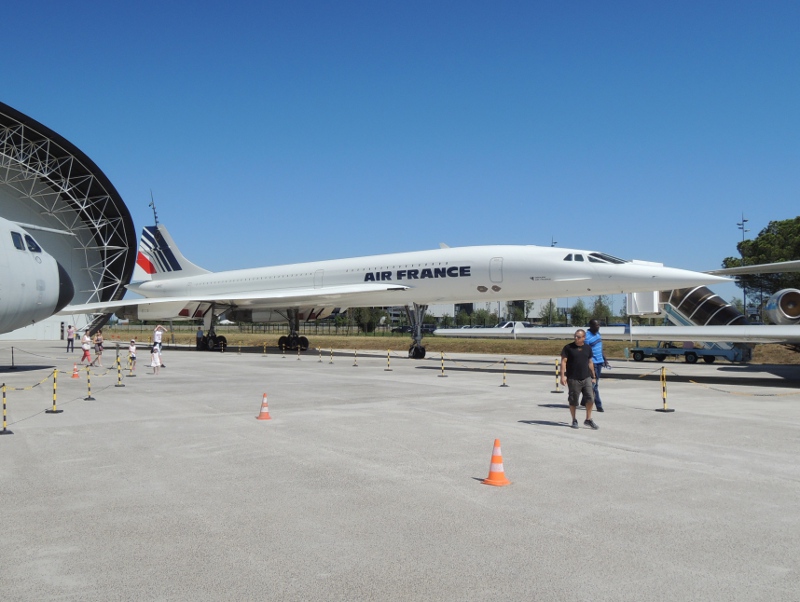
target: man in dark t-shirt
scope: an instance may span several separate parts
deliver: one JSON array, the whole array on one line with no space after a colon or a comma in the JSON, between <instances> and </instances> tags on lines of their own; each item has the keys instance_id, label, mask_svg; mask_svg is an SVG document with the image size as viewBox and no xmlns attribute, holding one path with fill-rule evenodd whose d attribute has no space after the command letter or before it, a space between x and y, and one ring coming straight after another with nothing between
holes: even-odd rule
<instances>
[{"instance_id":1,"label":"man in dark t-shirt","mask_svg":"<svg viewBox=\"0 0 800 602\"><path fill-rule=\"evenodd\" d=\"M568 400L570 412L572 419L572 428L579 429L576 414L579 399L582 393L586 402L586 417L584 425L595 430L599 428L591 418L591 414L594 402L592 382L596 379L595 375L592 350L590 346L585 344L586 333L582 328L575 332L574 341L563 348L561 354L561 384L568 387Z\"/></svg>"}]
</instances>

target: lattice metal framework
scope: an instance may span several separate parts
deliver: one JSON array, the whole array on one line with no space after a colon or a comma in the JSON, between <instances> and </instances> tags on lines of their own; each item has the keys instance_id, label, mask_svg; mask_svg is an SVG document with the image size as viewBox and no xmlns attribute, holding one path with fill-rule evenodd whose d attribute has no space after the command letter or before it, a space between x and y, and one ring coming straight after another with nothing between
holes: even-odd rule
<instances>
[{"instance_id":1,"label":"lattice metal framework","mask_svg":"<svg viewBox=\"0 0 800 602\"><path fill-rule=\"evenodd\" d=\"M69 244L84 258L79 268L89 276L77 279L85 284L77 288L74 303L115 300L122 298L133 271L136 258L136 234L131 216L120 196L108 179L86 155L58 134L8 106L0 103L0 186L12 197L36 212L36 225L72 232Z\"/></svg>"}]
</instances>

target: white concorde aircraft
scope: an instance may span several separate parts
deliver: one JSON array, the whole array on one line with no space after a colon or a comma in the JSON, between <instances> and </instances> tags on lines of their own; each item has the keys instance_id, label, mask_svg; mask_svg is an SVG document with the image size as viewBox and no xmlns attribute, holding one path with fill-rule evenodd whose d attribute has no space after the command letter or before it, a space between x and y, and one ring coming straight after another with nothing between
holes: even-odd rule
<instances>
[{"instance_id":1,"label":"white concorde aircraft","mask_svg":"<svg viewBox=\"0 0 800 602\"><path fill-rule=\"evenodd\" d=\"M606 340L644 341L699 341L711 343L766 343L785 344L800 350L800 289L784 289L772 294L765 306L765 313L771 325L748 325L741 315L732 323L707 325L657 326L614 326L601 328L601 336ZM528 327L514 322L510 328L497 328L436 329L435 334L439 336L463 338L499 338L562 339L571 340L577 327ZM761 274L800 271L800 261L794 261L721 269L709 272L720 275ZM628 297L628 307L636 306L637 293L630 293ZM711 291L697 286L704 299L710 299ZM690 290L676 291L683 300L689 298ZM731 314L726 314L726 321L730 318ZM724 312L720 310L718 314L722 316Z\"/></svg>"},{"instance_id":2,"label":"white concorde aircraft","mask_svg":"<svg viewBox=\"0 0 800 602\"><path fill-rule=\"evenodd\" d=\"M140 281L128 285L128 289L146 298L107 303L70 306L61 311L61 315L115 312L120 318L157 320L203 318L211 349L220 341L213 333L213 317L224 312L228 320L256 322L289 321L290 335L279 340L279 347L307 349L309 340L298 335L299 321L325 318L336 308L406 306L413 329L410 357L423 358L421 323L427 304L438 303L509 300L609 294L681 288L729 280L718 276L666 267L658 263L624 260L595 251L533 246L482 246L438 249L227 271L212 273L191 263L182 255L163 224L143 230L137 262Z\"/></svg>"},{"instance_id":3,"label":"white concorde aircraft","mask_svg":"<svg viewBox=\"0 0 800 602\"><path fill-rule=\"evenodd\" d=\"M34 225L21 224L0 218L0 294L0 333L6 333L42 320L58 312L72 300L74 293L73 283L63 267L41 247L26 229L37 229Z\"/></svg>"}]
</instances>

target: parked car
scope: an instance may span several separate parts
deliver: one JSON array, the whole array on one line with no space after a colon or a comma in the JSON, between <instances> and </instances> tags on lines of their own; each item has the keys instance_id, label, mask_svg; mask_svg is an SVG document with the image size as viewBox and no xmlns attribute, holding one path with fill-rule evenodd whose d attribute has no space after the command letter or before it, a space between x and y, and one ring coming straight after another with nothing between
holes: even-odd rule
<instances>
[{"instance_id":1,"label":"parked car","mask_svg":"<svg viewBox=\"0 0 800 602\"><path fill-rule=\"evenodd\" d=\"M520 327L531 328L536 326L530 322L520 321L508 321L503 323L498 324L494 327L499 328L507 328Z\"/></svg>"},{"instance_id":2,"label":"parked car","mask_svg":"<svg viewBox=\"0 0 800 602\"><path fill-rule=\"evenodd\" d=\"M409 333L413 332L411 326L406 325L402 326L401 326L390 329L392 333Z\"/></svg>"}]
</instances>

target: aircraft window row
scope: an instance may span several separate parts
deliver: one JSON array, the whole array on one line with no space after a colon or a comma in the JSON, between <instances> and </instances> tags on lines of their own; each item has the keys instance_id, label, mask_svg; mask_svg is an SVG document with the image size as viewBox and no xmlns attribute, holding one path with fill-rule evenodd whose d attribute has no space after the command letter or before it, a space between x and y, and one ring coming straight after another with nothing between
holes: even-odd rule
<instances>
[{"instance_id":1,"label":"aircraft window row","mask_svg":"<svg viewBox=\"0 0 800 602\"><path fill-rule=\"evenodd\" d=\"M23 241L23 237L19 232L11 231L12 240L15 248L24 251L26 248L26 243L28 251L35 253L43 253L42 249L38 244L31 236L26 234Z\"/></svg>"},{"instance_id":2,"label":"aircraft window row","mask_svg":"<svg viewBox=\"0 0 800 602\"><path fill-rule=\"evenodd\" d=\"M614 264L620 264L627 263L626 261L604 253L595 253L597 252L588 254L587 258L589 262L595 263ZM564 257L564 261L576 261L583 262L585 257L581 254L573 254L571 253Z\"/></svg>"},{"instance_id":3,"label":"aircraft window row","mask_svg":"<svg viewBox=\"0 0 800 602\"><path fill-rule=\"evenodd\" d=\"M411 264L397 265L382 267L374 267L350 269L344 271L346 272L371 272L389 269L406 268L422 267L433 266L448 266L450 262L432 262L434 263L415 264Z\"/></svg>"}]
</instances>

